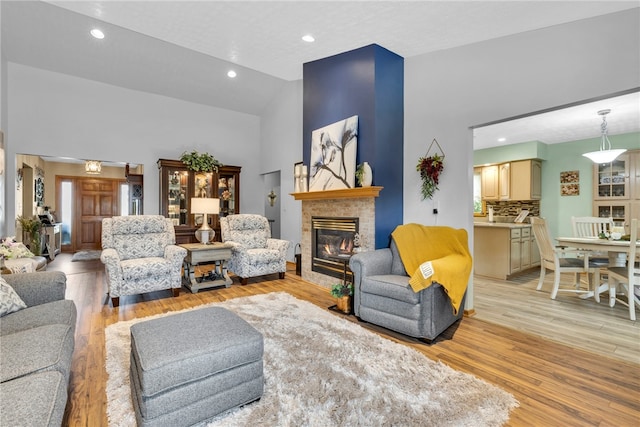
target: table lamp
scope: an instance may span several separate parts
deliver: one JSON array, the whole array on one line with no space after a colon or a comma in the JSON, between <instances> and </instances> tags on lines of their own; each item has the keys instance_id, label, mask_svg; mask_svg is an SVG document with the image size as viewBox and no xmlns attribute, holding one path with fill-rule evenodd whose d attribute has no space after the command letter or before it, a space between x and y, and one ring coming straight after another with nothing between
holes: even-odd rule
<instances>
[{"instance_id":1,"label":"table lamp","mask_svg":"<svg viewBox=\"0 0 640 427\"><path fill-rule=\"evenodd\" d=\"M208 244L214 240L215 232L209 225L207 219L207 214L219 214L220 208L220 203L218 198L191 198L191 214L203 214L203 221L201 227L194 233L198 241L203 244Z\"/></svg>"}]
</instances>

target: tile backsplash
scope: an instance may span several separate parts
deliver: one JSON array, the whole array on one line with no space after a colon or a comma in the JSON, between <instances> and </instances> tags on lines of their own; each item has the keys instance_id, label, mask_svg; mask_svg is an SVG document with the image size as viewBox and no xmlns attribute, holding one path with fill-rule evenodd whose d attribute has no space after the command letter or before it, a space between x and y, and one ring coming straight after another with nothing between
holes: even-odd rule
<instances>
[{"instance_id":1,"label":"tile backsplash","mask_svg":"<svg viewBox=\"0 0 640 427\"><path fill-rule=\"evenodd\" d=\"M523 210L529 210L529 216L540 216L540 200L530 200L528 201L497 201L493 202L489 201L486 202L487 210L491 205L494 209L494 215L500 216L515 217Z\"/></svg>"}]
</instances>

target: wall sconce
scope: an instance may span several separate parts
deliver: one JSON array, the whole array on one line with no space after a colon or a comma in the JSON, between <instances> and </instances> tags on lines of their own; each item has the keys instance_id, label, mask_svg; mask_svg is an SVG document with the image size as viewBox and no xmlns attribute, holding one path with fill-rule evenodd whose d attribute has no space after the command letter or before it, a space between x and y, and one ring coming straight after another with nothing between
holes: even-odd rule
<instances>
[{"instance_id":1,"label":"wall sconce","mask_svg":"<svg viewBox=\"0 0 640 427\"><path fill-rule=\"evenodd\" d=\"M17 171L16 176L16 189L19 190L21 189L21 185L23 180L23 168L19 168Z\"/></svg>"},{"instance_id":2,"label":"wall sconce","mask_svg":"<svg viewBox=\"0 0 640 427\"><path fill-rule=\"evenodd\" d=\"M268 200L269 199L270 206L274 207L275 201L277 197L276 193L272 189L268 195L267 196Z\"/></svg>"},{"instance_id":3,"label":"wall sconce","mask_svg":"<svg viewBox=\"0 0 640 427\"><path fill-rule=\"evenodd\" d=\"M85 163L85 173L93 175L97 175L101 173L101 162L96 160L86 160Z\"/></svg>"}]
</instances>

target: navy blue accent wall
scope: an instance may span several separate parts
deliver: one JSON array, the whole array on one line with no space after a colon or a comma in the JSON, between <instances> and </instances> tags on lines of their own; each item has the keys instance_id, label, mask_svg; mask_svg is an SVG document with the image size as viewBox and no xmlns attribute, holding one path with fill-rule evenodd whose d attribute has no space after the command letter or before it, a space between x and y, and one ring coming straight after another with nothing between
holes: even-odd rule
<instances>
[{"instance_id":1,"label":"navy blue accent wall","mask_svg":"<svg viewBox=\"0 0 640 427\"><path fill-rule=\"evenodd\" d=\"M373 185L384 187L376 201L376 219L375 223L376 237L375 248L389 247L390 232L403 221L403 112L404 59L396 54L374 44L341 54L303 64L303 162L309 166L311 147L311 134L313 130L355 115L359 117L357 164L367 161L373 170Z\"/></svg>"}]
</instances>

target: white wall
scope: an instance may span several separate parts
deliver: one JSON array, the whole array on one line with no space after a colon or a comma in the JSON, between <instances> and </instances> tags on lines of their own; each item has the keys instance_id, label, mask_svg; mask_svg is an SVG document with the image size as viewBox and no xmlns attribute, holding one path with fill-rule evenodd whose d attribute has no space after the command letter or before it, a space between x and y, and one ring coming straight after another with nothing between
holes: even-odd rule
<instances>
[{"instance_id":1,"label":"white wall","mask_svg":"<svg viewBox=\"0 0 640 427\"><path fill-rule=\"evenodd\" d=\"M159 213L159 182L156 162L160 158L177 159L183 151L197 150L210 153L223 163L242 167L240 201L242 211L256 213L263 212L260 171L260 158L246 153L258 153L260 149L260 121L259 117L122 88L66 75L9 63L8 70L8 117L11 133L5 139L8 160L14 159L17 153L129 162L144 165L144 212L148 214ZM9 191L7 195L7 218L13 218L15 214L15 192ZM15 182L15 170L12 166L7 172L7 182ZM12 234L14 224L7 224L8 234Z\"/></svg>"},{"instance_id":2,"label":"white wall","mask_svg":"<svg viewBox=\"0 0 640 427\"><path fill-rule=\"evenodd\" d=\"M302 155L303 143L310 143L310 141L302 141L303 92L302 87L302 80L287 83L284 88L268 107L262 117L261 128L262 147L261 152L261 172L266 173L281 170L281 230L281 238L290 242L287 259L294 262L294 249L296 244L301 242L301 220L302 214L301 201L296 201L289 194L294 191L293 174L294 164L303 160Z\"/></svg>"}]
</instances>

